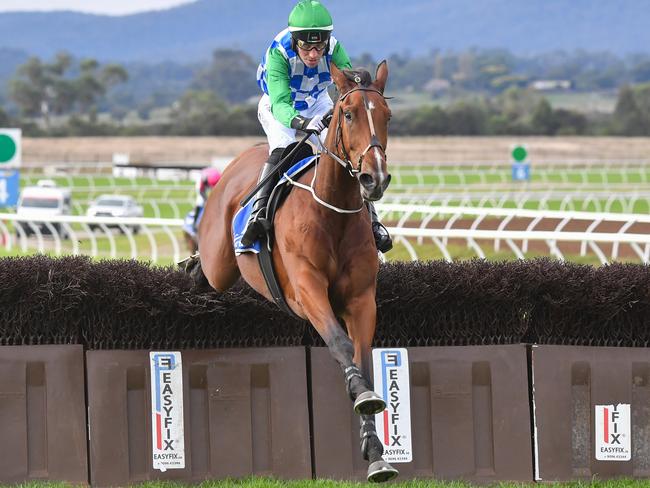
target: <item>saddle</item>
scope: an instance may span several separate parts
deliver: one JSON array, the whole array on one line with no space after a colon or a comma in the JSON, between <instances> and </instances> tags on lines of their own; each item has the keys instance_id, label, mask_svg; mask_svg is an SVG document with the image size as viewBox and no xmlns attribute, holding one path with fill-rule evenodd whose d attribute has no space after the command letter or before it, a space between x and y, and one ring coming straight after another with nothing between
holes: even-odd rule
<instances>
[{"instance_id":1,"label":"saddle","mask_svg":"<svg viewBox=\"0 0 650 488\"><path fill-rule=\"evenodd\" d=\"M275 214L278 209L284 201L292 189L293 185L282 184L278 184L272 191L267 202L266 211L266 220L271 223L271 228L267 234L270 238L272 235L273 225ZM279 172L281 176L293 166L301 161L314 155L311 147L307 144L303 144L289 160L282 163L282 167ZM302 167L291 176L298 177L314 165L314 160L311 163ZM298 143L296 142L291 144L283 151L282 158L291 152Z\"/></svg>"},{"instance_id":2,"label":"saddle","mask_svg":"<svg viewBox=\"0 0 650 488\"><path fill-rule=\"evenodd\" d=\"M272 260L272 252L274 240L274 229L273 224L276 212L294 187L281 179L271 192L266 207L266 220L271 223L264 236L259 239L258 244L253 251L257 251L258 261L265 281L274 301L280 309L297 319L301 319L289 308L277 279ZM293 166L304 160L314 156L310 145L303 144L289 160L283 162L279 172L280 176L290 171L292 178L297 178L314 165L316 158L312 158L310 162L294 170ZM293 143L284 150L283 157L293 150L298 143Z\"/></svg>"}]
</instances>

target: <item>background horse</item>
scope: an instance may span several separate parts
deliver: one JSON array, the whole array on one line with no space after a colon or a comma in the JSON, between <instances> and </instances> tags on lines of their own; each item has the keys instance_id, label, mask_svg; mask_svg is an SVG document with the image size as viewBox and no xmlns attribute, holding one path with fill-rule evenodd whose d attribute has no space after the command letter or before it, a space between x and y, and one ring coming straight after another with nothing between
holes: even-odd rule
<instances>
[{"instance_id":1,"label":"background horse","mask_svg":"<svg viewBox=\"0 0 650 488\"><path fill-rule=\"evenodd\" d=\"M335 107L322 154L316 167L299 178L302 184L311 186L312 190L294 188L276 214L274 233L273 264L287 303L295 314L310 321L328 346L331 354L343 369L345 384L357 413L361 415L361 448L364 458L369 461L368 476L369 481L385 481L397 475L397 471L382 459L383 447L375 432L374 415L384 410L387 404L372 389L369 373L372 343L376 325L376 282L379 264L368 212L363 200L379 200L390 182L386 159L387 129L390 113L383 94L388 74L387 64L383 61L377 69L375 81L367 71L340 71L332 64L331 73L340 95ZM268 157L268 146L260 145L245 151L228 166L209 198L199 228L199 244L200 260L191 271L196 279L201 270L211 286L220 292L226 290L241 276L259 293L271 299L255 255L247 253L236 256L233 250L232 221L242 199L255 184L262 165ZM337 318L344 319L347 335Z\"/></svg>"}]
</instances>

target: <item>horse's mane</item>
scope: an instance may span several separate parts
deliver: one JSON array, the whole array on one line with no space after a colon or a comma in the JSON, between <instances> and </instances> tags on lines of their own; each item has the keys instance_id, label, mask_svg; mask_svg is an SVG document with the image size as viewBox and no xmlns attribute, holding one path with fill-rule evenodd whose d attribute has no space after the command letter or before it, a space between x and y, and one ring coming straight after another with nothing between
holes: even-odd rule
<instances>
[{"instance_id":1,"label":"horse's mane","mask_svg":"<svg viewBox=\"0 0 650 488\"><path fill-rule=\"evenodd\" d=\"M370 86L372 82L372 78L370 74L367 70L363 69L358 69L354 70L345 69L343 72L347 79L356 83L358 83L357 79L361 79L360 84L364 87Z\"/></svg>"}]
</instances>

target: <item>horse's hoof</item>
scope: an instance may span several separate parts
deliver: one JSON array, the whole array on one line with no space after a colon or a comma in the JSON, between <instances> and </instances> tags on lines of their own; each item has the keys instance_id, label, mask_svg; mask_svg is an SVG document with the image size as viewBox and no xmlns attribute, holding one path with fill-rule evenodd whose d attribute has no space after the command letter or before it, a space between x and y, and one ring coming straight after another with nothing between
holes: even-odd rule
<instances>
[{"instance_id":1,"label":"horse's hoof","mask_svg":"<svg viewBox=\"0 0 650 488\"><path fill-rule=\"evenodd\" d=\"M367 479L369 482L378 483L385 482L395 478L399 475L399 471L391 466L391 465L382 459L381 459L370 464L368 471Z\"/></svg>"},{"instance_id":2,"label":"horse's hoof","mask_svg":"<svg viewBox=\"0 0 650 488\"><path fill-rule=\"evenodd\" d=\"M199 253L196 253L176 263L179 268L184 272L189 273L193 269L196 262L200 260Z\"/></svg>"},{"instance_id":3,"label":"horse's hoof","mask_svg":"<svg viewBox=\"0 0 650 488\"><path fill-rule=\"evenodd\" d=\"M378 394L373 391L367 391L358 395L358 396L354 404L354 412L360 415L374 415L383 411L386 409L386 403Z\"/></svg>"},{"instance_id":4,"label":"horse's hoof","mask_svg":"<svg viewBox=\"0 0 650 488\"><path fill-rule=\"evenodd\" d=\"M190 262L192 261L192 257L190 256L188 256L188 257L176 263L177 267L184 271L186 271L185 270Z\"/></svg>"}]
</instances>

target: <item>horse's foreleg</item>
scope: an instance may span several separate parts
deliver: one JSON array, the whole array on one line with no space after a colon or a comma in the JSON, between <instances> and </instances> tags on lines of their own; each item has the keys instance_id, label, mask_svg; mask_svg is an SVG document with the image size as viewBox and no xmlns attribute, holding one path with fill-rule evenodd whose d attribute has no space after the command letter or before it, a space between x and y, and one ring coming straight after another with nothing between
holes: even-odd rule
<instances>
[{"instance_id":1,"label":"horse's foreleg","mask_svg":"<svg viewBox=\"0 0 650 488\"><path fill-rule=\"evenodd\" d=\"M328 347L330 353L342 368L344 374L346 389L351 399L355 402L354 406L356 413L373 414L385 409L385 403L370 387L367 377L354 361L355 351L354 345L337 320L329 301L326 280L316 273L310 273L301 276L300 284L297 288L297 298L307 318L316 329Z\"/></svg>"},{"instance_id":2,"label":"horse's foreleg","mask_svg":"<svg viewBox=\"0 0 650 488\"><path fill-rule=\"evenodd\" d=\"M356 372L363 384L368 390L356 396L355 411L360 414L371 415L378 413L384 410L386 406L385 400L374 392L370 376L371 350L372 341L374 336L376 319L376 310L374 288L349 301L342 316L345 321L354 349L354 363L361 367Z\"/></svg>"},{"instance_id":3,"label":"horse's foreleg","mask_svg":"<svg viewBox=\"0 0 650 488\"><path fill-rule=\"evenodd\" d=\"M372 359L372 353L371 348L376 326L376 310L374 290L368 290L368 292L350 301L343 316L355 349L354 361L361 366L362 373L371 386L370 367ZM377 435L374 415L361 415L360 446L362 455L369 463L367 479L373 482L381 482L389 480L399 475L398 471L382 458L384 450L383 445ZM383 404L385 409L384 399L380 399Z\"/></svg>"}]
</instances>

